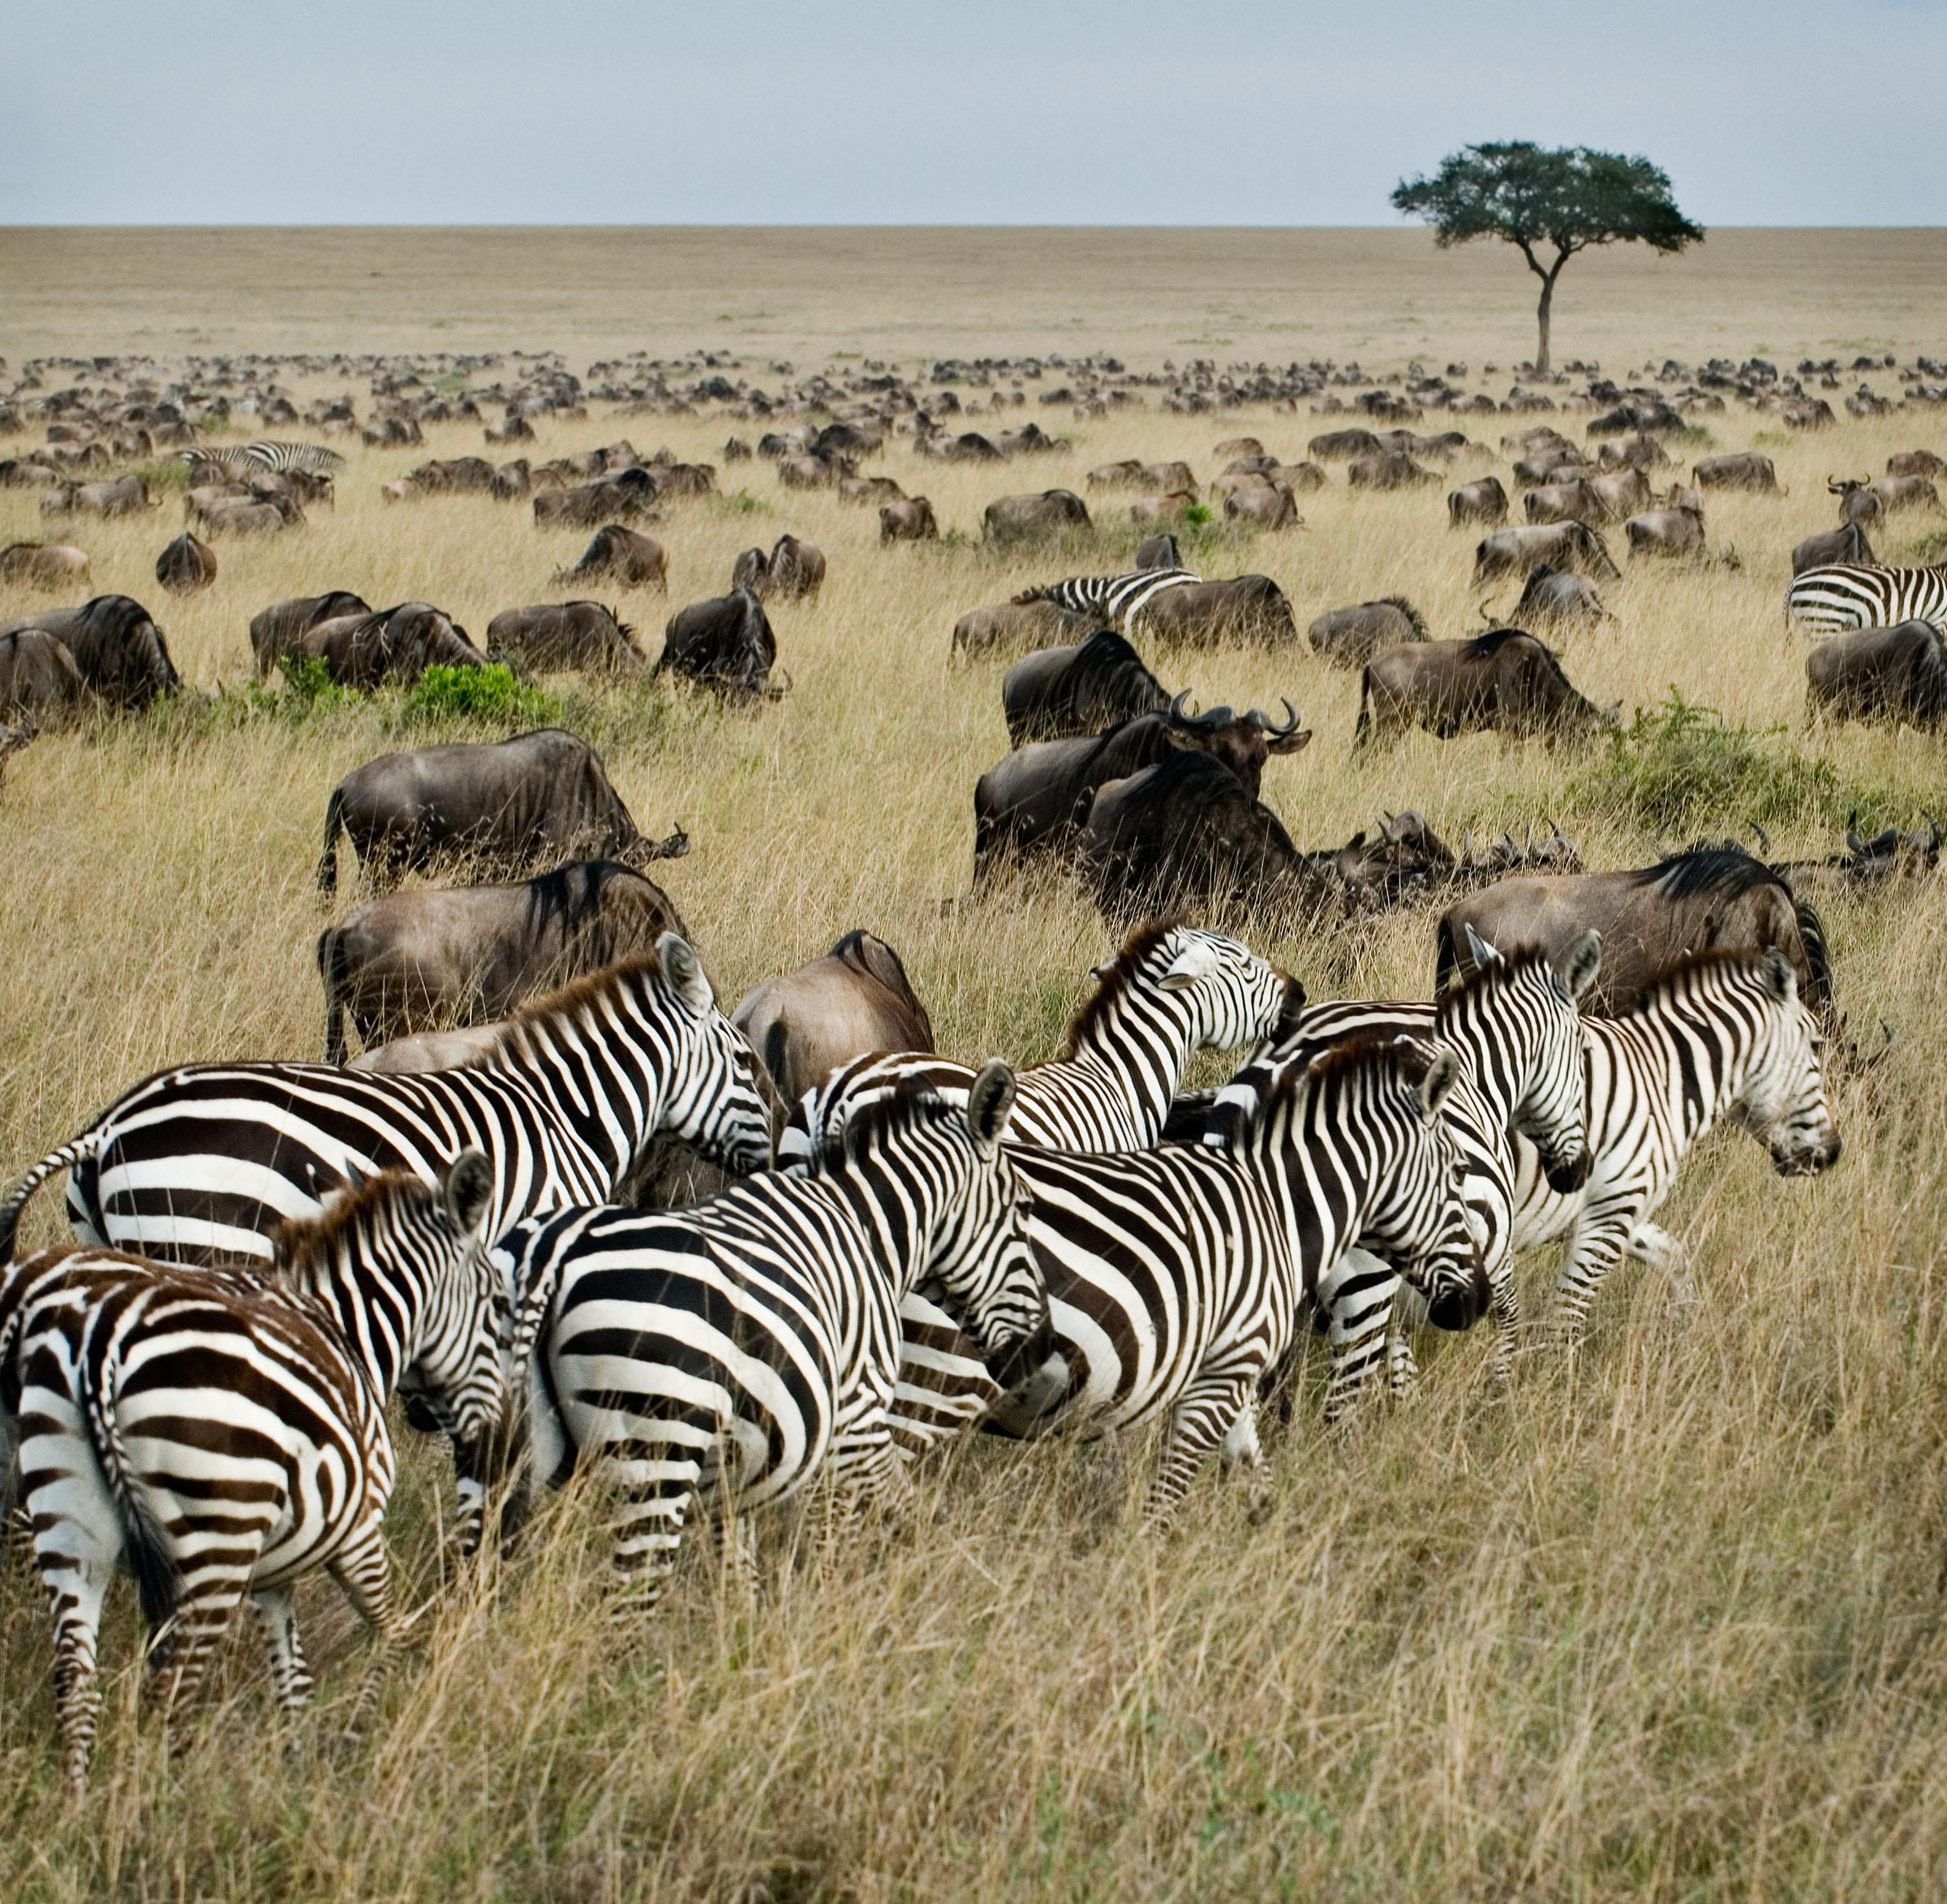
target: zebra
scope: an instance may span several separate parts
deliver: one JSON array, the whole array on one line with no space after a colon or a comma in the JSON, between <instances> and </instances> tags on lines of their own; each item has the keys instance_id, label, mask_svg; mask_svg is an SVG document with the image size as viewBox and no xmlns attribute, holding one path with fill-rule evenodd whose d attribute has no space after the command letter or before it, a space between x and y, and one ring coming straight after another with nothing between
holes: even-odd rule
<instances>
[{"instance_id":1,"label":"zebra","mask_svg":"<svg viewBox=\"0 0 1947 1904\"><path fill-rule=\"evenodd\" d=\"M214 466L239 477L261 471L278 475L294 471L330 475L346 466L343 455L321 445L260 439L243 445L221 448L198 447L180 452L183 459L193 471L200 466Z\"/></svg>"},{"instance_id":2,"label":"zebra","mask_svg":"<svg viewBox=\"0 0 1947 1904\"><path fill-rule=\"evenodd\" d=\"M105 1592L118 1564L134 1572L152 1636L150 1663L165 1669L165 1723L191 1701L238 1604L247 1593L263 1623L275 1695L287 1713L301 1707L313 1685L295 1625L294 1582L322 1566L378 1633L382 1657L403 1638L380 1523L397 1472L384 1410L402 1373L411 1368L458 1433L483 1442L508 1415L506 1287L487 1250L494 1175L484 1154L468 1150L431 1184L403 1172L385 1172L280 1230L276 1276L160 1264L86 1247L45 1252L11 1266L0 1292L0 1410L15 1428L36 1567L49 1595L55 1632L56 1705L71 1781L83 1783L98 1722L97 1648Z\"/></svg>"},{"instance_id":3,"label":"zebra","mask_svg":"<svg viewBox=\"0 0 1947 1904\"><path fill-rule=\"evenodd\" d=\"M839 1138L840 1155L814 1178L766 1174L683 1214L580 1207L531 1218L503 1237L496 1249L519 1299L514 1362L530 1382L528 1436L534 1471L560 1482L580 1459L605 1476L616 1498L612 1559L647 1608L660 1597L698 1494L732 1498L738 1514L819 1484L843 1517L898 1476L887 1414L899 1360L899 1298L924 1279L959 1316L1004 1382L1040 1365L1051 1349L1045 1293L1023 1233L1023 1201L1003 1139L1015 1096L1012 1073L996 1059L975 1077L962 1110L912 1078L861 1111Z\"/></svg>"},{"instance_id":4,"label":"zebra","mask_svg":"<svg viewBox=\"0 0 1947 1904\"><path fill-rule=\"evenodd\" d=\"M1081 577L1025 590L1012 598L1020 605L1043 600L1124 632L1135 633L1139 616L1156 596L1171 589L1201 583L1204 578L1186 568L1171 567L1139 570L1110 576Z\"/></svg>"},{"instance_id":5,"label":"zebra","mask_svg":"<svg viewBox=\"0 0 1947 1904\"><path fill-rule=\"evenodd\" d=\"M687 1141L729 1171L741 1174L770 1163L770 1124L748 1044L719 1010L694 951L672 931L650 952L591 974L521 1008L475 1066L439 1072L387 1075L299 1063L199 1064L162 1072L132 1087L75 1137L40 1161L0 1201L0 1259L11 1254L20 1211L39 1184L67 1168L70 1218L80 1240L187 1265L268 1257L276 1223L307 1213L347 1174L401 1167L423 1175L468 1145L484 1148L494 1165L492 1216L497 1233L535 1210L614 1196L640 1167L651 1140L663 1130Z\"/></svg>"},{"instance_id":6,"label":"zebra","mask_svg":"<svg viewBox=\"0 0 1947 1904\"><path fill-rule=\"evenodd\" d=\"M1531 1143L1519 1139L1514 1231L1522 1249L1567 1238L1551 1331L1571 1349L1581 1341L1592 1300L1605 1275L1625 1254L1674 1273L1682 1254L1675 1240L1648 1221L1663 1201L1688 1151L1721 1119L1732 1116L1766 1145L1781 1175L1820 1173L1835 1163L1842 1148L1825 1090L1822 1055L1827 1038L1801 998L1790 961L1775 947L1764 952L1713 952L1696 955L1672 969L1629 1013L1583 1021L1588 1059L1590 1171L1582 1188L1568 1193L1549 1186Z\"/></svg>"},{"instance_id":7,"label":"zebra","mask_svg":"<svg viewBox=\"0 0 1947 1904\"><path fill-rule=\"evenodd\" d=\"M1791 579L1786 598L1786 624L1822 634L1867 627L1891 626L1909 620L1926 620L1947 636L1947 562L1919 567L1889 567L1873 565L1835 564L1809 569Z\"/></svg>"}]
</instances>

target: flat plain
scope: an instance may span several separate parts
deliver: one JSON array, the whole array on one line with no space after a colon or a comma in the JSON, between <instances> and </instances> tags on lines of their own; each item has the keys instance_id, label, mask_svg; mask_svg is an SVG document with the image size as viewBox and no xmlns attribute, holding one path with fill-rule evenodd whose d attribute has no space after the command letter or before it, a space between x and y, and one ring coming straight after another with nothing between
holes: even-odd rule
<instances>
[{"instance_id":1,"label":"flat plain","mask_svg":"<svg viewBox=\"0 0 1947 1904\"><path fill-rule=\"evenodd\" d=\"M16 1554L0 1585L0 1893L11 1898L848 1897L1928 1898L1947 1884L1943 1128L1947 905L1938 879L1828 909L1840 1002L1862 1036L1894 1029L1886 1060L1835 1088L1846 1155L1828 1178L1786 1183L1735 1130L1704 1146L1661 1220L1689 1246L1687 1281L1618 1270L1573 1373L1537 1347L1505 1399L1486 1390L1481 1339L1429 1339L1418 1396L1328 1438L1312 1403L1271 1441L1275 1511L1252 1527L1236 1489L1206 1484L1167 1547L1134 1533L1147 1446L968 1446L919 1478L913 1502L832 1562L773 1529L754 1604L698 1559L647 1629L607 1620L599 1505L571 1490L507 1566L449 1571L439 1464L416 1447L396 1515L419 1646L353 1734L364 1644L329 1586L302 1601L321 1698L300 1725L277 1722L248 1633L176 1761L142 1708L132 1592L109 1623L110 1706L90 1792L70 1799L53 1748L49 1635L32 1571ZM1110 350L1133 364L1356 358L1371 372L1456 362L1498 397L1532 344L1529 279L1506 252L1438 253L1416 233L10 233L0 234L0 343L11 373L37 354L562 350L569 362L715 349L753 383L952 356ZM1127 496L1090 493L1098 532L1058 559L979 544L982 505L1121 457L1184 458L1207 481L1218 440L1249 432L1288 462L1335 419L1258 408L1073 419L1028 382L995 423L1036 419L1071 449L999 467L922 462L900 436L871 464L934 501L947 540L882 549L872 514L722 458L720 415L539 419L535 460L626 436L718 466L725 496L668 507L669 595L609 594L654 651L668 612L725 587L736 551L791 529L828 554L823 597L771 611L791 694L748 711L663 688L539 683L596 741L640 824L695 840L665 878L726 1002L864 925L899 947L950 1055L1045 1059L1112 939L1080 892L1045 880L947 908L968 886L974 780L1006 750L996 660L952 659L956 615L1059 574L1127 565ZM412 726L398 696L316 709L248 694L247 619L270 600L331 587L439 603L478 635L498 609L558 597L549 577L587 539L481 497L385 505L379 487L428 457L480 453L479 425L443 423L414 450L347 445L336 508L285 536L221 544L215 587L178 603L152 577L182 510L61 530L93 556L93 584L154 607L195 700L32 746L8 762L0 962L0 1169L13 1175L146 1071L180 1059L319 1055L319 827L330 784L387 747L484 732ZM1558 821L1593 867L1639 866L1694 834L1768 836L1779 857L1835 850L1846 821L1911 826L1947 802L1939 737L1806 722L1803 637L1781 625L1791 544L1837 519L1825 482L1947 441L1947 411L1919 406L1801 436L1733 403L1675 451L1764 449L1785 492L1710 499L1708 564L1632 565L1603 591L1617 621L1558 643L1579 687L1651 716L1631 754L1421 736L1354 757L1356 681L1298 647L1166 652L1153 664L1208 703L1298 704L1315 740L1267 771L1265 793L1302 847L1332 845L1408 806L1451 836ZM1719 233L1690 259L1580 260L1557 303L1556 350L1622 380L1665 358L1940 354L1947 246L1936 232ZM1483 597L1438 490L1361 496L1335 467L1296 531L1255 537L1216 522L1191 539L1204 574L1269 573L1304 624L1329 605L1399 594L1443 637L1483 626ZM1433 935L1425 909L1334 925L1267 919L1251 936L1321 997L1428 994ZM1743 733L1739 772L1645 802L1639 767L1673 689ZM1485 450L1457 474L1507 473L1502 432L1570 415L1460 419ZM0 544L44 534L33 492L0 489ZM1937 515L1889 524L1882 552L1939 556ZM363 375L289 375L294 394L370 396ZM1552 1261L1524 1264L1529 1313L1545 1309ZM43 1197L28 1240L56 1240L58 1197Z\"/></svg>"}]
</instances>

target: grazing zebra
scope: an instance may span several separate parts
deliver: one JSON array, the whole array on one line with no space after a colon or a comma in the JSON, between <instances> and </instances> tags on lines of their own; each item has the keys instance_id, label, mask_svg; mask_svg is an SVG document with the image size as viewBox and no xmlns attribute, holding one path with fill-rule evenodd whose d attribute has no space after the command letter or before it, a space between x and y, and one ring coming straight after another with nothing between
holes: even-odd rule
<instances>
[{"instance_id":1,"label":"grazing zebra","mask_svg":"<svg viewBox=\"0 0 1947 1904\"><path fill-rule=\"evenodd\" d=\"M267 1257L275 1224L316 1210L320 1196L348 1174L400 1167L424 1176L469 1145L485 1150L495 1168L490 1210L496 1233L535 1210L614 1196L639 1167L652 1138L664 1130L686 1140L733 1172L760 1168L770 1161L770 1128L748 1044L716 1006L708 981L688 943L668 932L651 952L591 975L521 1008L476 1066L436 1073L384 1075L306 1064L191 1064L159 1073L130 1090L76 1137L43 1159L0 1201L0 1258L11 1254L21 1208L41 1182L68 1168L70 1218L82 1240L183 1263Z\"/></svg>"},{"instance_id":2,"label":"grazing zebra","mask_svg":"<svg viewBox=\"0 0 1947 1904\"><path fill-rule=\"evenodd\" d=\"M1892 626L1910 620L1925 620L1947 635L1947 562L1928 566L1896 568L1868 565L1837 564L1812 568L1793 578L1786 600L1786 623L1823 634L1868 627Z\"/></svg>"},{"instance_id":3,"label":"grazing zebra","mask_svg":"<svg viewBox=\"0 0 1947 1904\"><path fill-rule=\"evenodd\" d=\"M345 466L345 458L339 453L321 445L262 440L239 446L221 448L200 447L182 451L182 458L193 471L200 466L214 466L239 477L261 471L279 474L294 471L330 475Z\"/></svg>"},{"instance_id":4,"label":"grazing zebra","mask_svg":"<svg viewBox=\"0 0 1947 1904\"><path fill-rule=\"evenodd\" d=\"M780 1500L816 1481L846 1514L897 1475L887 1413L899 1362L899 1299L923 1279L956 1312L1004 1382L1040 1365L1051 1351L1045 1293L1024 1236L1022 1201L1003 1138L1014 1097L1012 1075L996 1060L975 1078L963 1111L913 1079L862 1111L838 1138L839 1154L815 1177L763 1175L684 1214L578 1208L530 1219L500 1241L521 1306L514 1362L529 1373L531 1448L535 1472L559 1481L580 1459L596 1466L616 1496L612 1558L651 1605L660 1595L698 1493L734 1498L738 1511Z\"/></svg>"},{"instance_id":5,"label":"grazing zebra","mask_svg":"<svg viewBox=\"0 0 1947 1904\"><path fill-rule=\"evenodd\" d=\"M0 1290L0 1412L15 1430L36 1564L50 1597L54 1622L57 1707L71 1779L83 1781L97 1723L97 1646L105 1595L118 1564L134 1573L153 1640L151 1662L168 1671L165 1720L191 1700L239 1601L247 1593L263 1621L276 1696L287 1711L301 1705L312 1686L295 1625L294 1582L321 1566L329 1570L389 1651L403 1635L380 1524L396 1471L384 1409L402 1374L410 1369L458 1433L481 1443L507 1416L507 1292L486 1248L493 1173L484 1154L467 1150L432 1184L398 1171L376 1177L279 1232L277 1274L188 1269L84 1248L45 1252L11 1267Z\"/></svg>"},{"instance_id":6,"label":"grazing zebra","mask_svg":"<svg viewBox=\"0 0 1947 1904\"><path fill-rule=\"evenodd\" d=\"M1126 633L1134 633L1141 612L1156 596L1173 588L1201 583L1202 578L1185 568L1141 569L1117 575L1076 578L1021 591L1012 599L1018 604L1045 600Z\"/></svg>"},{"instance_id":7,"label":"grazing zebra","mask_svg":"<svg viewBox=\"0 0 1947 1904\"><path fill-rule=\"evenodd\" d=\"M1111 961L1095 969L1099 987L1071 1023L1063 1058L1021 1071L1011 1128L1014 1140L1064 1152L1141 1151L1154 1147L1190 1057L1196 1051L1257 1045L1290 1031L1304 1001L1303 986L1228 937L1164 920L1138 926ZM979 1415L994 1395L973 1346L935 1301L916 1291L901 1305L906 1347L893 1419L902 1452L913 1454ZM867 1055L839 1068L793 1107L778 1143L781 1167L809 1171L836 1108L846 1115L904 1077L922 1077L947 1096L964 1094L973 1073L945 1059L910 1054Z\"/></svg>"},{"instance_id":8,"label":"grazing zebra","mask_svg":"<svg viewBox=\"0 0 1947 1904\"><path fill-rule=\"evenodd\" d=\"M1677 965L1627 1015L1584 1020L1588 1064L1590 1172L1584 1185L1570 1194L1549 1188L1531 1144L1520 1141L1515 1223L1519 1247L1569 1239L1558 1284L1554 1330L1568 1347L1580 1342L1597 1289L1625 1252L1653 1266L1675 1269L1679 1246L1648 1221L1665 1198L1687 1154L1723 1117L1733 1117L1766 1145L1781 1175L1812 1175L1830 1167L1842 1150L1822 1080L1823 1033L1800 996L1787 957L1776 948L1763 952L1707 952Z\"/></svg>"}]
</instances>

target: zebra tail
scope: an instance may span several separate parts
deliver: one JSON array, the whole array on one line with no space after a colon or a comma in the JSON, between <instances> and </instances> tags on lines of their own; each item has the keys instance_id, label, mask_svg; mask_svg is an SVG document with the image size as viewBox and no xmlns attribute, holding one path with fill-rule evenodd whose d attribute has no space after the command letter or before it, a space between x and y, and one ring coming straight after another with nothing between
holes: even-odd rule
<instances>
[{"instance_id":1,"label":"zebra tail","mask_svg":"<svg viewBox=\"0 0 1947 1904\"><path fill-rule=\"evenodd\" d=\"M14 1257L18 1224L24 1207L36 1191L51 1177L93 1157L100 1145L100 1128L97 1125L44 1157L8 1190L4 1198L0 1200L0 1262Z\"/></svg>"},{"instance_id":2,"label":"zebra tail","mask_svg":"<svg viewBox=\"0 0 1947 1904\"><path fill-rule=\"evenodd\" d=\"M153 1633L171 1619L180 1599L182 1576L152 1506L137 1481L114 1414L114 1393L120 1373L118 1361L111 1356L105 1363L98 1382L88 1383L84 1409L89 1438L121 1523L127 1558L136 1581L144 1617Z\"/></svg>"},{"instance_id":3,"label":"zebra tail","mask_svg":"<svg viewBox=\"0 0 1947 1904\"><path fill-rule=\"evenodd\" d=\"M342 785L334 788L328 800L324 823L323 848L316 876L317 889L322 892L334 893L337 883L337 837L341 827L343 802Z\"/></svg>"}]
</instances>

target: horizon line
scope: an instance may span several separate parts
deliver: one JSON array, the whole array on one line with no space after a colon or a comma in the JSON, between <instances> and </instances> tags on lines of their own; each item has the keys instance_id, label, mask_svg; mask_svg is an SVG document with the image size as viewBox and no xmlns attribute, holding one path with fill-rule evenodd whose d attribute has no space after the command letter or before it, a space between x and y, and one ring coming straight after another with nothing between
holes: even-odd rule
<instances>
[{"instance_id":1,"label":"horizon line","mask_svg":"<svg viewBox=\"0 0 1947 1904\"><path fill-rule=\"evenodd\" d=\"M285 221L0 221L0 233L66 231L211 230L267 231L868 231L1060 232L1070 231L1184 232L1217 231L1393 233L1433 234L1418 221L1390 224L1332 222L1300 224L1219 221L1197 224L1020 221L930 223L904 221L704 221L512 222L468 219L440 221L368 221L355 219ZM1947 230L1947 219L1940 223L1796 224L1766 222L1708 224L1705 231L1899 231L1923 232Z\"/></svg>"}]
</instances>

